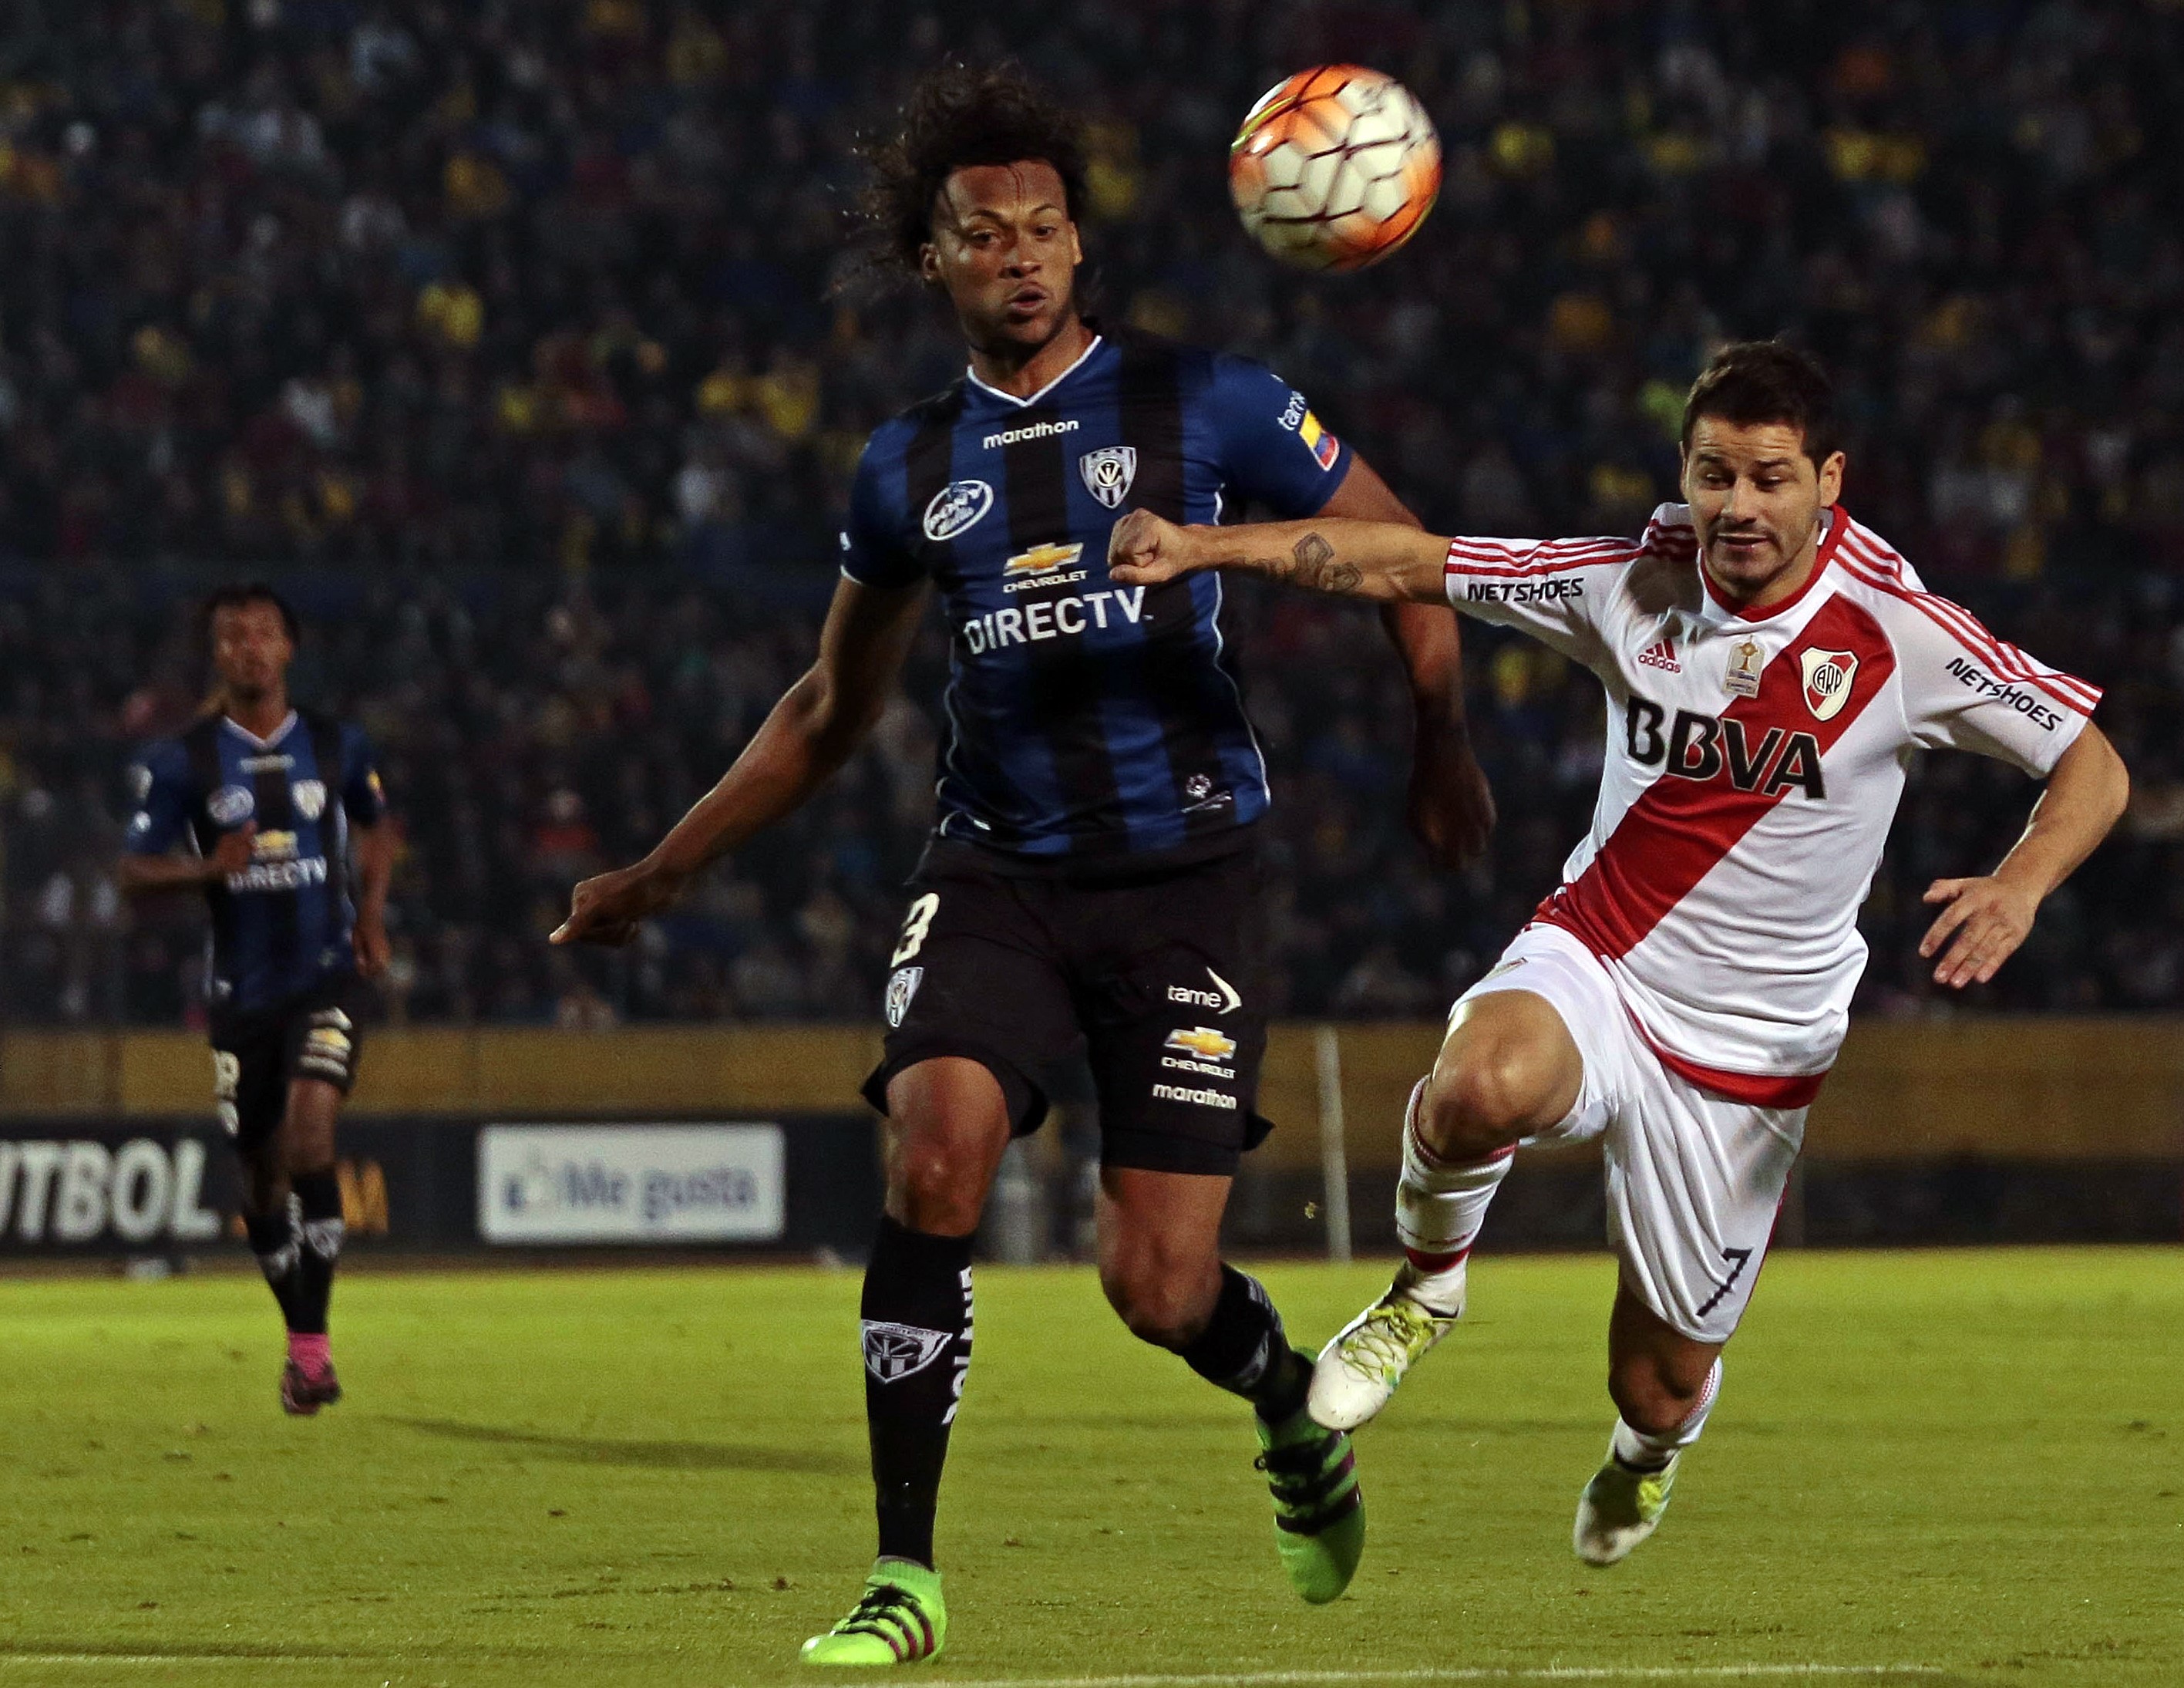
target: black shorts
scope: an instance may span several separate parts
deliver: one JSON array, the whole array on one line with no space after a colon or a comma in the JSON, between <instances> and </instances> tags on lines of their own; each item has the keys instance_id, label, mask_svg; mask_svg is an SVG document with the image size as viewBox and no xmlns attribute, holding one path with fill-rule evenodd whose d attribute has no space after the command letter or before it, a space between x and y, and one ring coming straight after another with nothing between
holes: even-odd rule
<instances>
[{"instance_id":1,"label":"black shorts","mask_svg":"<svg viewBox=\"0 0 2184 1688\"><path fill-rule=\"evenodd\" d=\"M333 1084L345 1097L351 1089L359 1065L369 988L354 974L331 976L315 987L273 1007L254 1011L226 1011L214 1014L210 1029L215 1080L215 1103L220 1120L241 1151L249 1154L270 1138L284 1115L289 1082L302 1077Z\"/></svg>"},{"instance_id":2,"label":"black shorts","mask_svg":"<svg viewBox=\"0 0 2184 1688\"><path fill-rule=\"evenodd\" d=\"M1266 1037L1266 919L1263 874L1255 846L1186 865L1087 877L1024 876L987 867L974 847L936 845L918 873L884 994L884 1058L863 1087L867 1101L885 1114L887 1083L900 1070L933 1056L963 1056L986 1065L1001 1084L1018 1135L1037 1129L1048 1109L1036 1076L1047 1064L1084 1048L1098 1097L1104 1165L1226 1176L1271 1127L1253 1109Z\"/></svg>"}]
</instances>

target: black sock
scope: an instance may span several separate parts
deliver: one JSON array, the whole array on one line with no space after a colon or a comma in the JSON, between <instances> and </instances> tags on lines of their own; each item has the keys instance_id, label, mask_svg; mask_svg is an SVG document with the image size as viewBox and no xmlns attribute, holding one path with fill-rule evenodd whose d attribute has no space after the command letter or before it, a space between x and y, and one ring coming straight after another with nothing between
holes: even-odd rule
<instances>
[{"instance_id":1,"label":"black sock","mask_svg":"<svg viewBox=\"0 0 2184 1688\"><path fill-rule=\"evenodd\" d=\"M292 1332L297 1327L300 1242L288 1205L284 1201L270 1214L245 1214L244 1221L249 1245L281 1311L286 1327Z\"/></svg>"},{"instance_id":2,"label":"black sock","mask_svg":"<svg viewBox=\"0 0 2184 1688\"><path fill-rule=\"evenodd\" d=\"M1280 1317L1258 1281L1226 1264L1222 1266L1222 1288L1212 1315L1202 1333L1179 1353L1194 1371L1216 1385L1251 1400L1261 1417L1272 1425L1294 1416L1304 1405L1312 1362L1289 1344Z\"/></svg>"},{"instance_id":3,"label":"black sock","mask_svg":"<svg viewBox=\"0 0 2184 1688\"><path fill-rule=\"evenodd\" d=\"M291 1330L302 1333L326 1334L332 1278L345 1232L337 1177L332 1170L297 1176L292 1180L301 1217L296 1277L298 1286Z\"/></svg>"},{"instance_id":4,"label":"black sock","mask_svg":"<svg viewBox=\"0 0 2184 1688\"><path fill-rule=\"evenodd\" d=\"M883 1215L863 1284L861 1309L867 1417L881 1555L904 1557L931 1568L937 1495L952 1423L969 1363L972 1332L972 1241L914 1232Z\"/></svg>"}]
</instances>

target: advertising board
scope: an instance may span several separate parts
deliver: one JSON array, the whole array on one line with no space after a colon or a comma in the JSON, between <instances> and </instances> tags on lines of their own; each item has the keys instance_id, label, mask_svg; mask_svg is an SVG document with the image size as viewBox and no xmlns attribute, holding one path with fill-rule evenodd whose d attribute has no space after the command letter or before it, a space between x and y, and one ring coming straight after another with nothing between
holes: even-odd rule
<instances>
[{"instance_id":1,"label":"advertising board","mask_svg":"<svg viewBox=\"0 0 2184 1688\"><path fill-rule=\"evenodd\" d=\"M579 1244L666 1244L778 1242L786 1232L786 1159L782 1126L770 1122L582 1125L488 1124L478 1134L478 1234L488 1244L536 1246Z\"/></svg>"}]
</instances>

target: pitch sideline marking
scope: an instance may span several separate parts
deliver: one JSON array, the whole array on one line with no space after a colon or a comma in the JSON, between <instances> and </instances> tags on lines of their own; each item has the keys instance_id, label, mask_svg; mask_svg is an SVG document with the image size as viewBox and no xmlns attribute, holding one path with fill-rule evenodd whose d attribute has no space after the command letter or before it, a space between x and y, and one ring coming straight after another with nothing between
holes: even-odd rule
<instances>
[{"instance_id":1,"label":"pitch sideline marking","mask_svg":"<svg viewBox=\"0 0 2184 1688\"><path fill-rule=\"evenodd\" d=\"M1156 1674L1040 1678L927 1679L923 1688L1323 1688L1353 1684L1452 1684L1503 1682L1631 1682L1703 1679L1729 1681L1755 1679L1882 1679L1941 1674L1943 1667L1911 1663L1854 1665L1814 1663L1755 1663L1737 1665L1641 1666L1436 1667L1364 1670L1318 1670L1178 1674ZM56 1666L294 1664L368 1662L367 1657L254 1653L28 1653L0 1652L0 1668L15 1665Z\"/></svg>"},{"instance_id":2,"label":"pitch sideline marking","mask_svg":"<svg viewBox=\"0 0 2184 1688\"><path fill-rule=\"evenodd\" d=\"M93 1652L35 1653L0 1652L0 1668L14 1666L129 1665L170 1666L197 1663L223 1666L258 1663L288 1666L316 1663L366 1663L376 1661L357 1655L194 1652L170 1654L158 1653L126 1654Z\"/></svg>"},{"instance_id":3,"label":"pitch sideline marking","mask_svg":"<svg viewBox=\"0 0 2184 1688\"><path fill-rule=\"evenodd\" d=\"M1152 1674L1039 1678L930 1679L922 1688L1341 1688L1341 1685L1668 1681L1703 1679L1727 1681L1756 1679L1885 1679L1940 1674L1943 1667L1914 1663L1853 1665L1816 1663L1753 1663L1678 1667L1642 1666L1432 1667L1353 1670L1311 1670L1177 1674Z\"/></svg>"}]
</instances>

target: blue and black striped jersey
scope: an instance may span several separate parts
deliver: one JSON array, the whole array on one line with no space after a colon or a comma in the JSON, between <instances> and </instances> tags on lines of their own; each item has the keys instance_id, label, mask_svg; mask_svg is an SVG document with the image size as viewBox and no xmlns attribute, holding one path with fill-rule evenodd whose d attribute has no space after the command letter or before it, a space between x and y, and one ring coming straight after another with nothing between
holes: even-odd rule
<instances>
[{"instance_id":1,"label":"blue and black striped jersey","mask_svg":"<svg viewBox=\"0 0 2184 1688\"><path fill-rule=\"evenodd\" d=\"M263 741L222 714L205 717L176 737L148 746L134 772L138 804L125 843L133 853L161 856L187 838L199 854L209 854L222 834L256 824L250 864L206 888L212 920L208 1000L215 1009L251 1012L274 1006L354 967L347 843L348 825L375 825L384 813L383 793L362 730L311 713L292 711L279 730Z\"/></svg>"},{"instance_id":2,"label":"blue and black striped jersey","mask_svg":"<svg viewBox=\"0 0 2184 1688\"><path fill-rule=\"evenodd\" d=\"M1288 520L1316 514L1348 474L1350 455L1284 380L1248 361L1136 336L1105 334L1044 390L1021 400L967 376L875 431L860 462L841 544L843 573L861 584L898 587L930 578L941 592L951 638L946 741L939 758L938 834L1040 863L1171 852L1251 824L1268 806L1267 775L1221 629L1222 576L1212 572L1149 590L1110 584L1106 556L1111 528L1127 508L1145 507L1178 523L1209 523L1251 501Z\"/></svg>"}]
</instances>

